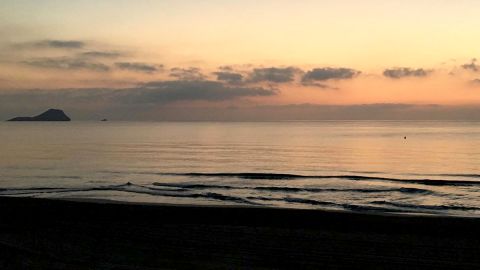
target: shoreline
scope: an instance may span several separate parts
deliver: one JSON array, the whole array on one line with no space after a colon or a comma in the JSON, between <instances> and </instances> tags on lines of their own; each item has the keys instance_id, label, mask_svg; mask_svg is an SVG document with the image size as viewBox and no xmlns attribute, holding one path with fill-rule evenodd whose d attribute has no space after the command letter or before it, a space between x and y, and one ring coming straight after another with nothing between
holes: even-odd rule
<instances>
[{"instance_id":1,"label":"shoreline","mask_svg":"<svg viewBox=\"0 0 480 270\"><path fill-rule=\"evenodd\" d=\"M229 206L202 206L128 203L104 200L76 199L65 200L10 197L0 197L0 211L3 217L0 221L0 269L7 269L126 269L194 268L256 268L271 269L299 267L304 268L330 268L439 269L446 268L467 269L480 268L480 219L468 217L366 213L302 209Z\"/></svg>"},{"instance_id":2,"label":"shoreline","mask_svg":"<svg viewBox=\"0 0 480 270\"><path fill-rule=\"evenodd\" d=\"M328 213L332 213L376 216L413 218L418 217L446 219L476 219L480 221L480 215L468 215L442 214L419 212L386 211L364 210L333 209L313 208L291 207L283 207L264 205L220 204L202 204L194 205L196 204L168 203L132 201L124 201L111 199L91 198L80 198L72 197L52 198L44 197L38 199L84 203L104 204L129 205L167 207L218 208L236 208L259 209L268 209L281 211L284 210L296 211L294 210L304 211L308 211Z\"/></svg>"}]
</instances>

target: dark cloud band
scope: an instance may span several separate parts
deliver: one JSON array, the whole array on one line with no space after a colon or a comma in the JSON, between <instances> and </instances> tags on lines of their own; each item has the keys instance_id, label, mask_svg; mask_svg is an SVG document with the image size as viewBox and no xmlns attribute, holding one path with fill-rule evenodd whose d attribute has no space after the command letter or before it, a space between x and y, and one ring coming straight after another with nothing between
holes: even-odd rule
<instances>
[{"instance_id":1,"label":"dark cloud band","mask_svg":"<svg viewBox=\"0 0 480 270\"><path fill-rule=\"evenodd\" d=\"M276 90L257 87L237 87L229 86L217 81L202 81L180 80L173 81L164 81L150 82L142 85L129 95L130 98L139 102L155 102L166 103L184 100L200 100L215 101L235 99L239 97L258 96L270 96L278 94Z\"/></svg>"},{"instance_id":2,"label":"dark cloud band","mask_svg":"<svg viewBox=\"0 0 480 270\"><path fill-rule=\"evenodd\" d=\"M25 106L37 106L41 104L45 106L52 105L89 107L100 103L102 108L129 105L127 106L140 107L147 105L162 105L182 101L217 101L232 100L244 97L267 96L272 96L277 94L277 90L258 87L237 87L229 86L217 81L189 81L175 80L173 81L154 81L142 84L129 88L86 88L88 89L32 90L0 91L0 107L7 104L25 104Z\"/></svg>"},{"instance_id":3,"label":"dark cloud band","mask_svg":"<svg viewBox=\"0 0 480 270\"><path fill-rule=\"evenodd\" d=\"M298 68L292 67L281 68L277 67L272 67L268 68L256 68L250 73L249 78L249 82L263 82L280 83L284 83L291 82L295 80L295 74L301 72Z\"/></svg>"},{"instance_id":4,"label":"dark cloud band","mask_svg":"<svg viewBox=\"0 0 480 270\"><path fill-rule=\"evenodd\" d=\"M95 58L117 58L123 56L124 56L124 54L120 52L112 51L88 51L79 54L80 57Z\"/></svg>"},{"instance_id":5,"label":"dark cloud band","mask_svg":"<svg viewBox=\"0 0 480 270\"><path fill-rule=\"evenodd\" d=\"M316 68L306 72L302 78L302 83L307 84L311 83L315 81L339 80L346 79L351 79L360 74L360 72L353 69L347 68L335 68L328 67L324 68Z\"/></svg>"},{"instance_id":6,"label":"dark cloud band","mask_svg":"<svg viewBox=\"0 0 480 270\"><path fill-rule=\"evenodd\" d=\"M15 44L15 47L20 48L43 48L64 49L79 49L83 48L87 45L84 41L76 40L42 40L38 41L28 42L23 43L19 43Z\"/></svg>"},{"instance_id":7,"label":"dark cloud band","mask_svg":"<svg viewBox=\"0 0 480 270\"><path fill-rule=\"evenodd\" d=\"M215 72L212 74L215 74L217 76L217 80L220 81L224 81L231 84L237 84L242 83L243 79L243 75L239 73L234 72L220 71L219 72Z\"/></svg>"},{"instance_id":8,"label":"dark cloud band","mask_svg":"<svg viewBox=\"0 0 480 270\"><path fill-rule=\"evenodd\" d=\"M384 70L383 74L384 76L389 78L398 79L406 77L425 77L429 75L432 71L426 70L422 68L416 69L409 68L405 67L400 67L402 68L393 68Z\"/></svg>"},{"instance_id":9,"label":"dark cloud band","mask_svg":"<svg viewBox=\"0 0 480 270\"><path fill-rule=\"evenodd\" d=\"M154 73L160 71L163 67L163 65L155 65L143 63L135 62L117 62L119 63L115 63L115 66L120 69L125 70L137 72L146 73Z\"/></svg>"},{"instance_id":10,"label":"dark cloud band","mask_svg":"<svg viewBox=\"0 0 480 270\"><path fill-rule=\"evenodd\" d=\"M87 61L79 59L73 58L38 58L31 60L22 62L23 64L38 68L54 69L63 70L87 70L101 72L105 72L110 70L109 66L102 63Z\"/></svg>"}]
</instances>

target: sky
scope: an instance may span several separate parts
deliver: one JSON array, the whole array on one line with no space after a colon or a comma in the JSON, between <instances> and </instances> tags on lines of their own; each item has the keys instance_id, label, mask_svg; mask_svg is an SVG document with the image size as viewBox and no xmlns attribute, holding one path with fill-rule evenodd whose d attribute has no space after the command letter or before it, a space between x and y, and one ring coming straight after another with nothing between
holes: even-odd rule
<instances>
[{"instance_id":1,"label":"sky","mask_svg":"<svg viewBox=\"0 0 480 270\"><path fill-rule=\"evenodd\" d=\"M70 113L73 119L92 120L106 117L119 120L302 120L329 119L449 119L480 120L480 67L480 38L478 34L480 2L473 0L405 0L401 1L369 0L302 1L270 0L185 0L181 1L125 0L30 1L26 0L2 0L0 4L0 119L27 114L35 114L52 107L60 108Z\"/></svg>"}]
</instances>

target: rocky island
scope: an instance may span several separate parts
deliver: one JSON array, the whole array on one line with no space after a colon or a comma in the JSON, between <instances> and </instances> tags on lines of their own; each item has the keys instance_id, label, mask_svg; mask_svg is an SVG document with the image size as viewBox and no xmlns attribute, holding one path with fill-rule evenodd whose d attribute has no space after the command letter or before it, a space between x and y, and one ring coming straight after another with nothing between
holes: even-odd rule
<instances>
[{"instance_id":1,"label":"rocky island","mask_svg":"<svg viewBox=\"0 0 480 270\"><path fill-rule=\"evenodd\" d=\"M7 121L68 121L72 120L61 110L57 109L49 109L43 113L36 116L30 117L16 117L9 120Z\"/></svg>"}]
</instances>

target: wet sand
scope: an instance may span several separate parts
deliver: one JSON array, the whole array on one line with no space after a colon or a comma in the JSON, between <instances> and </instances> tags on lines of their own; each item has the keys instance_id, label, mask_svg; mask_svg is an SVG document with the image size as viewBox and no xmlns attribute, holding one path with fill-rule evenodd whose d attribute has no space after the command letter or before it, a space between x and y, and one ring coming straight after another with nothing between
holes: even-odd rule
<instances>
[{"instance_id":1,"label":"wet sand","mask_svg":"<svg viewBox=\"0 0 480 270\"><path fill-rule=\"evenodd\" d=\"M104 201L66 201L42 199L0 197L0 269L163 269L167 268L236 269L276 269L280 268L341 269L353 268L384 269L480 269L480 219L451 217L388 215L310 210L236 207L213 207L127 204Z\"/></svg>"}]
</instances>

